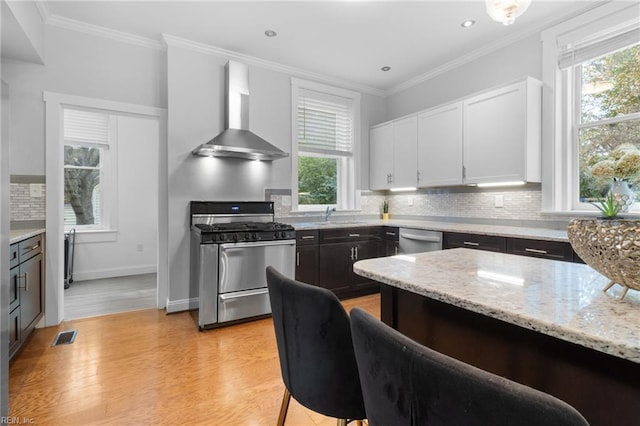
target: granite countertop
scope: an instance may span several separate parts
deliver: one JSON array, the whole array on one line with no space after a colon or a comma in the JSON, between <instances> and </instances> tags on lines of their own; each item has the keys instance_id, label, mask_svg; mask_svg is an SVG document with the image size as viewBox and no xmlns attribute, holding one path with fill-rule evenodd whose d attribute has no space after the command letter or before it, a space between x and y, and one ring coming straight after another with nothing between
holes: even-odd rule
<instances>
[{"instance_id":1,"label":"granite countertop","mask_svg":"<svg viewBox=\"0 0 640 426\"><path fill-rule=\"evenodd\" d=\"M508 226L465 223L458 223L441 221L421 220L395 220L392 219L388 220L337 221L321 222L293 223L294 227L299 230L310 229L325 229L345 227L372 226L393 226L438 231L478 234L515 238L520 238L553 241L568 242L567 233L565 230L543 228Z\"/></svg>"},{"instance_id":2,"label":"granite countertop","mask_svg":"<svg viewBox=\"0 0 640 426\"><path fill-rule=\"evenodd\" d=\"M609 281L587 265L459 248L449 250L364 260L354 263L354 271L360 275L399 288L589 348L640 364L640 292L631 291L620 301L621 286L615 286L606 294L602 290Z\"/></svg>"},{"instance_id":3,"label":"granite countertop","mask_svg":"<svg viewBox=\"0 0 640 426\"><path fill-rule=\"evenodd\" d=\"M31 237L41 234L45 232L45 228L29 228L25 229L10 229L10 244L16 243Z\"/></svg>"}]
</instances>

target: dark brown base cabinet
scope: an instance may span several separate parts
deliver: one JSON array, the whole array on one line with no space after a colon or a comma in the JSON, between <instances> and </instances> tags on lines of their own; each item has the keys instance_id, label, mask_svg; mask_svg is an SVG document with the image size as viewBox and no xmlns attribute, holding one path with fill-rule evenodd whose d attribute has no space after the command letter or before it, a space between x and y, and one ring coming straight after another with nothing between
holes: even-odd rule
<instances>
[{"instance_id":1,"label":"dark brown base cabinet","mask_svg":"<svg viewBox=\"0 0 640 426\"><path fill-rule=\"evenodd\" d=\"M10 248L10 258L9 321L9 354L10 360L27 340L34 329L38 321L42 318L44 310L44 299L43 295L44 281L43 235L40 235L12 244Z\"/></svg>"},{"instance_id":2,"label":"dark brown base cabinet","mask_svg":"<svg viewBox=\"0 0 640 426\"><path fill-rule=\"evenodd\" d=\"M296 279L302 282L319 286L332 290L338 297L343 298L355 297L378 292L379 288L378 284L353 273L353 263L359 260L378 257L385 255L382 227L359 227L357 228L338 228L315 230L300 230L296 232L297 243L296 256Z\"/></svg>"},{"instance_id":3,"label":"dark brown base cabinet","mask_svg":"<svg viewBox=\"0 0 640 426\"><path fill-rule=\"evenodd\" d=\"M565 242L538 240L493 236L459 233L445 232L443 239L443 249L460 248L466 248L490 251L557 260L580 263L584 263L573 250L569 242Z\"/></svg>"}]
</instances>

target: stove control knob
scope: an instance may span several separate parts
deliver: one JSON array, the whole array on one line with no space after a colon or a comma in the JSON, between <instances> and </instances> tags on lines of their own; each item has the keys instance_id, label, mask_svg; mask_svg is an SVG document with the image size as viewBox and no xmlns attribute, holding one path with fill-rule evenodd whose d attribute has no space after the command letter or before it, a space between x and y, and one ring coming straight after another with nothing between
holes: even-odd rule
<instances>
[{"instance_id":1,"label":"stove control knob","mask_svg":"<svg viewBox=\"0 0 640 426\"><path fill-rule=\"evenodd\" d=\"M224 234L220 234L219 239L221 241L225 241L226 237Z\"/></svg>"},{"instance_id":2,"label":"stove control knob","mask_svg":"<svg viewBox=\"0 0 640 426\"><path fill-rule=\"evenodd\" d=\"M255 231L252 235L252 239L257 241L258 239L258 235Z\"/></svg>"},{"instance_id":3,"label":"stove control knob","mask_svg":"<svg viewBox=\"0 0 640 426\"><path fill-rule=\"evenodd\" d=\"M274 232L274 239L277 239L278 237L278 232Z\"/></svg>"},{"instance_id":4,"label":"stove control knob","mask_svg":"<svg viewBox=\"0 0 640 426\"><path fill-rule=\"evenodd\" d=\"M286 238L286 232L284 231L282 231L280 235L281 235L281 238Z\"/></svg>"},{"instance_id":5,"label":"stove control knob","mask_svg":"<svg viewBox=\"0 0 640 426\"><path fill-rule=\"evenodd\" d=\"M238 236L237 234L233 234L233 238L234 242L237 242L238 240Z\"/></svg>"},{"instance_id":6,"label":"stove control knob","mask_svg":"<svg viewBox=\"0 0 640 426\"><path fill-rule=\"evenodd\" d=\"M245 233L244 238L245 240L249 240L250 239L250 235L249 233Z\"/></svg>"}]
</instances>

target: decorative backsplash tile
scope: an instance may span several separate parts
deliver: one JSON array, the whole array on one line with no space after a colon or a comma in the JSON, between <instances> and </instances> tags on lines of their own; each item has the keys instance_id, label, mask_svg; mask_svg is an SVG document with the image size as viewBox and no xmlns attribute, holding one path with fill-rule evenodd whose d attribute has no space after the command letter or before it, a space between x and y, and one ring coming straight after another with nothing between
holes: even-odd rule
<instances>
[{"instance_id":1,"label":"decorative backsplash tile","mask_svg":"<svg viewBox=\"0 0 640 426\"><path fill-rule=\"evenodd\" d=\"M44 221L46 217L45 208L45 194L46 184L37 181L41 179L30 179L37 182L29 183L29 179L14 179L20 181L15 183L13 176L10 185L10 214L12 222L28 221L39 220Z\"/></svg>"}]
</instances>

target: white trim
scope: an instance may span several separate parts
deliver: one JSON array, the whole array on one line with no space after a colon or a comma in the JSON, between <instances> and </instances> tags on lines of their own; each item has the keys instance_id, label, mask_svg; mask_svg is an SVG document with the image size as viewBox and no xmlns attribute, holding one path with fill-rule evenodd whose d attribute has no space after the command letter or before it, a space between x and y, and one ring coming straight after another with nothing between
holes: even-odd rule
<instances>
[{"instance_id":1,"label":"white trim","mask_svg":"<svg viewBox=\"0 0 640 426\"><path fill-rule=\"evenodd\" d=\"M166 313L173 313L191 310L199 308L199 298L191 298L189 299L183 299L179 300L171 301L167 299L166 306Z\"/></svg>"},{"instance_id":2,"label":"white trim","mask_svg":"<svg viewBox=\"0 0 640 426\"><path fill-rule=\"evenodd\" d=\"M566 115L567 110L566 105L574 99L567 99L566 91L557 89L556 82L562 82L562 85L572 84L569 72L558 69L559 38L566 39L573 34L583 33L588 26L598 26L602 28L612 24L611 19L617 17L623 21L625 16L637 16L640 5L614 1L605 4L574 17L541 33L541 40L543 44L542 57L543 97L542 196L542 211L569 211L573 208L572 192L571 188L575 186L574 159L574 148L571 137L573 118Z\"/></svg>"},{"instance_id":3,"label":"white trim","mask_svg":"<svg viewBox=\"0 0 640 426\"><path fill-rule=\"evenodd\" d=\"M94 36L102 37L116 41L155 50L164 50L164 44L156 40L100 26L69 18L53 14L49 14L46 18L45 23L49 25Z\"/></svg>"},{"instance_id":4,"label":"white trim","mask_svg":"<svg viewBox=\"0 0 640 426\"><path fill-rule=\"evenodd\" d=\"M166 152L161 149L167 146L167 109L99 99L48 92L43 92L45 104L45 166L47 183L46 188L46 258L45 326L52 326L60 324L64 318L63 268L64 260L63 242L64 238L64 227L62 219L64 215L63 195L64 191L63 172L63 139L62 112L64 106L72 106L103 110L120 115L130 114L136 116L143 116L157 120L159 128L159 199L157 209L159 214L157 265L158 274L157 287L157 308L164 308L168 293L168 242L166 236L166 218L161 207L166 205L166 176L161 173L162 165L166 165Z\"/></svg>"},{"instance_id":5,"label":"white trim","mask_svg":"<svg viewBox=\"0 0 640 426\"><path fill-rule=\"evenodd\" d=\"M386 91L369 86L363 85L334 78L310 71L243 54L194 41L163 33L162 36L166 46L182 48L204 54L227 58L241 61L250 65L259 67L295 76L319 81L331 85L335 85L348 88L360 92L382 97L386 97Z\"/></svg>"},{"instance_id":6,"label":"white trim","mask_svg":"<svg viewBox=\"0 0 640 426\"><path fill-rule=\"evenodd\" d=\"M157 273L157 265L141 265L143 266L104 269L100 270L84 271L74 271L73 276L74 282L78 281L92 280L125 276L146 274Z\"/></svg>"}]
</instances>

